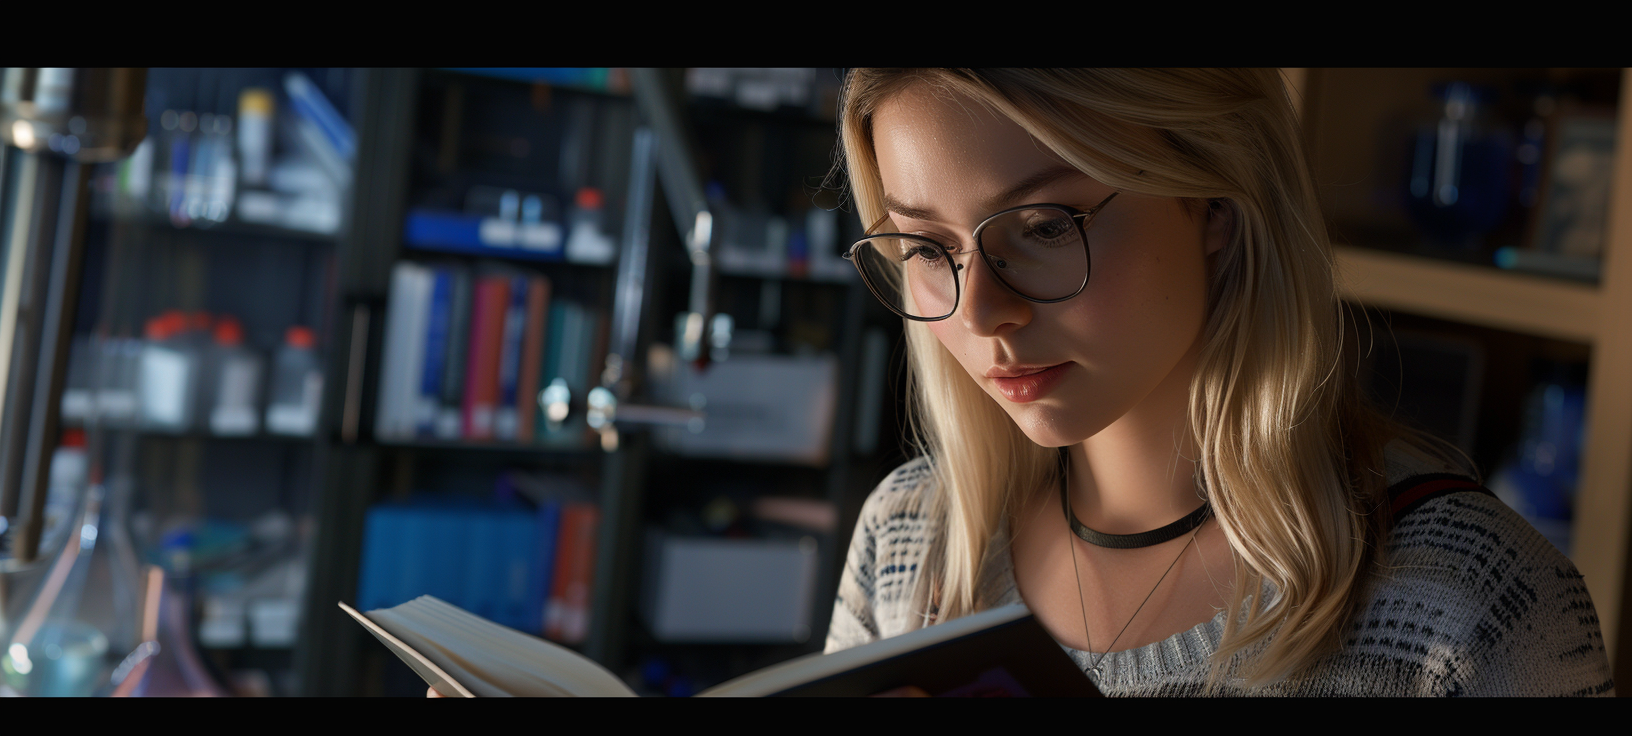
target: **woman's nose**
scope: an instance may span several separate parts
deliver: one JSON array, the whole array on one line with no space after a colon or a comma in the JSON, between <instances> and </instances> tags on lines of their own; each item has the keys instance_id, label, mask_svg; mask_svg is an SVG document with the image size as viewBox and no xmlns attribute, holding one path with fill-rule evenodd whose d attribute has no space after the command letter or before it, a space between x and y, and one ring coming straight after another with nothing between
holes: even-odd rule
<instances>
[{"instance_id":1,"label":"woman's nose","mask_svg":"<svg viewBox=\"0 0 1632 736\"><path fill-rule=\"evenodd\" d=\"M1031 316L1031 303L1010 291L997 278L990 263L984 262L984 255L975 250L959 272L965 280L957 309L966 328L975 335L992 336L1003 330L1006 325L1025 325Z\"/></svg>"}]
</instances>

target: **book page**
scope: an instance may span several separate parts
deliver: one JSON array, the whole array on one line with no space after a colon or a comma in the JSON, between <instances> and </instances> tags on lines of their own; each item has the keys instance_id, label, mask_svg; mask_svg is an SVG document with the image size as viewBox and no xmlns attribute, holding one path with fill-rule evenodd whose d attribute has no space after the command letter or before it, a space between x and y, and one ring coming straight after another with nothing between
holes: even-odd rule
<instances>
[{"instance_id":1,"label":"book page","mask_svg":"<svg viewBox=\"0 0 1632 736\"><path fill-rule=\"evenodd\" d=\"M450 697L476 697L476 693L433 661L368 617L341 601L340 607L361 624L442 695ZM476 678L461 670L456 674L473 683Z\"/></svg>"},{"instance_id":2,"label":"book page","mask_svg":"<svg viewBox=\"0 0 1632 736\"><path fill-rule=\"evenodd\" d=\"M625 683L599 664L567 648L486 620L431 596L422 596L397 607L369 612L369 616L412 643L411 639L425 642L421 653L440 663L444 661L478 676L485 682L509 695L540 697L571 696L631 696L636 695Z\"/></svg>"}]
</instances>

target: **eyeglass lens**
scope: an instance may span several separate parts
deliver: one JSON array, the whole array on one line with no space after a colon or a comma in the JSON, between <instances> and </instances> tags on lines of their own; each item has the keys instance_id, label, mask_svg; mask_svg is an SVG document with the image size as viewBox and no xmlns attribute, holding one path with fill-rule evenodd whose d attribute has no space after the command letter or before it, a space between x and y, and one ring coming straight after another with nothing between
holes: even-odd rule
<instances>
[{"instance_id":1,"label":"eyeglass lens","mask_svg":"<svg viewBox=\"0 0 1632 736\"><path fill-rule=\"evenodd\" d=\"M977 235L991 273L1016 292L1034 301L1050 301L1068 298L1081 289L1088 275L1088 250L1082 240L1082 232L1067 210L1044 207L1007 212L987 222ZM912 317L935 319L952 314L959 294L956 263L965 259L956 257L959 251L949 249L925 238L881 236L865 240L856 252L856 260L874 293L895 311Z\"/></svg>"}]
</instances>

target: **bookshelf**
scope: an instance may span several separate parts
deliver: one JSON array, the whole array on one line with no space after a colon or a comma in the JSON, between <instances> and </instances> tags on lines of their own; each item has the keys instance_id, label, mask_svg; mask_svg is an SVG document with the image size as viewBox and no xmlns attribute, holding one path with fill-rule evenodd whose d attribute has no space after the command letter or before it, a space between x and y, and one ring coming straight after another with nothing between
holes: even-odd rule
<instances>
[{"instance_id":1,"label":"bookshelf","mask_svg":"<svg viewBox=\"0 0 1632 736\"><path fill-rule=\"evenodd\" d=\"M672 344L675 314L686 310L691 269L658 189L648 202L636 202L631 151L637 119L634 100L625 90L557 84L538 75L445 70L360 70L355 102L359 149L350 227L341 240L334 345L327 368L339 379L325 397L325 463L318 496L318 531L298 664L306 695L409 694L416 681L354 623L337 614L334 600L355 600L369 508L429 489L491 496L495 475L515 470L571 476L593 493L600 510L588 636L575 646L621 676L638 678L644 658L657 652L704 686L821 647L849 524L867 491L891 466L892 442L857 449L856 425L891 415L856 407L860 379L838 370L826 461L815 465L686 454L648 430L622 431L614 451L587 440L582 446L408 436L379 431L393 310L400 310L392 276L401 264L476 269L489 263L550 278L553 296L568 293L593 312L613 312L617 263L576 263L568 256L492 245L473 235L491 202L470 194L476 188L553 196L565 211L577 187L594 186L604 194L603 224L620 249L632 217L646 217L650 252L637 353L645 357L649 343ZM835 531L815 536L819 559L808 640L795 644L660 640L639 615L646 530L697 512L727 492L753 495L794 495L839 509ZM752 109L692 90L683 110L705 180L721 182L726 204L758 227L803 232L815 181L829 174L833 138L831 116L816 96L803 108ZM808 272L797 261L745 257L736 269L721 259L717 309L735 320L731 355L830 353L840 365L853 365L866 353L888 361L888 349L865 348L899 327L861 288L859 280L817 262L813 248ZM423 213L466 230L427 238ZM851 236L856 225L835 212L834 243ZM648 394L629 403L666 403L648 383ZM891 398L888 391L871 391L879 404ZM685 75L674 69L670 80L679 87Z\"/></svg>"},{"instance_id":2,"label":"bookshelf","mask_svg":"<svg viewBox=\"0 0 1632 736\"><path fill-rule=\"evenodd\" d=\"M1599 284L1588 284L1346 244L1336 246L1339 283L1345 299L1358 304L1587 345L1590 349L1586 438L1573 517L1572 557L1592 595L1612 665L1623 673L1632 660L1628 652L1627 567L1629 529L1632 525L1632 347L1632 249L1632 144L1632 117L1623 111L1616 117L1613 173ZM1294 104L1311 128L1308 94L1316 72L1306 69L1285 69ZM1621 107L1632 98L1632 74L1619 73Z\"/></svg>"}]
</instances>

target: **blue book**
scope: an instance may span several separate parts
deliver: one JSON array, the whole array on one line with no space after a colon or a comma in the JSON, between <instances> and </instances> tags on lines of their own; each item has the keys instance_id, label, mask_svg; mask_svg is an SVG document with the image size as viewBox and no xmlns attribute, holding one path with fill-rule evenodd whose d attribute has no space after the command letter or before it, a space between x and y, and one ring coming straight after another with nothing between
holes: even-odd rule
<instances>
[{"instance_id":1,"label":"blue book","mask_svg":"<svg viewBox=\"0 0 1632 736\"><path fill-rule=\"evenodd\" d=\"M403 506L397 526L399 532L392 539L394 549L392 577L395 583L391 596L393 600L408 601L431 592L428 571L431 557L437 552L437 546L432 537L433 517L421 500Z\"/></svg>"},{"instance_id":2,"label":"blue book","mask_svg":"<svg viewBox=\"0 0 1632 736\"><path fill-rule=\"evenodd\" d=\"M471 526L468 520L473 513L467 504L443 502L425 510L431 517L431 533L418 542L429 550L426 567L427 577L426 593L459 606L469 602L462 578L466 572L471 540Z\"/></svg>"},{"instance_id":3,"label":"blue book","mask_svg":"<svg viewBox=\"0 0 1632 736\"><path fill-rule=\"evenodd\" d=\"M433 279L424 347L423 371L418 392L418 402L415 414L415 427L418 435L425 438L434 437L442 398L443 376L447 364L448 342L450 338L454 279L450 269L438 267L433 270Z\"/></svg>"},{"instance_id":4,"label":"blue book","mask_svg":"<svg viewBox=\"0 0 1632 736\"><path fill-rule=\"evenodd\" d=\"M314 125L342 159L349 162L356 157L356 138L354 130L310 79L300 71L289 71L284 78L285 88L293 110L301 117Z\"/></svg>"},{"instance_id":5,"label":"blue book","mask_svg":"<svg viewBox=\"0 0 1632 736\"><path fill-rule=\"evenodd\" d=\"M495 435L497 439L511 441L516 440L519 420L517 400L517 389L530 281L526 275L517 275L512 280L510 292L510 304L505 314L499 367L499 402L495 414Z\"/></svg>"},{"instance_id":6,"label":"blue book","mask_svg":"<svg viewBox=\"0 0 1632 736\"><path fill-rule=\"evenodd\" d=\"M501 607L498 592L503 576L503 556L500 544L502 528L502 515L497 509L472 509L463 519L469 528L467 552L464 562L465 604L459 606L478 615L500 623Z\"/></svg>"},{"instance_id":7,"label":"blue book","mask_svg":"<svg viewBox=\"0 0 1632 736\"><path fill-rule=\"evenodd\" d=\"M396 587L393 574L397 561L394 554L397 538L401 536L402 509L395 504L381 504L370 508L366 515L363 551L356 597L358 608L365 610L398 605L406 600L397 598Z\"/></svg>"},{"instance_id":8,"label":"blue book","mask_svg":"<svg viewBox=\"0 0 1632 736\"><path fill-rule=\"evenodd\" d=\"M498 589L500 609L496 621L525 632L530 621L528 596L535 563L535 548L536 526L534 515L523 509L510 509L503 513L501 519L503 546L502 578Z\"/></svg>"},{"instance_id":9,"label":"blue book","mask_svg":"<svg viewBox=\"0 0 1632 736\"><path fill-rule=\"evenodd\" d=\"M533 550L534 565L530 566L531 576L527 592L526 627L520 630L537 635L543 635L545 609L552 586L563 504L560 499L549 499L540 504L534 521Z\"/></svg>"}]
</instances>

